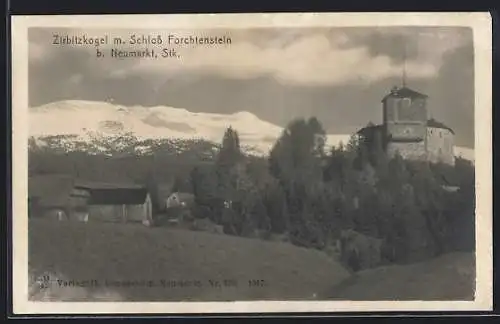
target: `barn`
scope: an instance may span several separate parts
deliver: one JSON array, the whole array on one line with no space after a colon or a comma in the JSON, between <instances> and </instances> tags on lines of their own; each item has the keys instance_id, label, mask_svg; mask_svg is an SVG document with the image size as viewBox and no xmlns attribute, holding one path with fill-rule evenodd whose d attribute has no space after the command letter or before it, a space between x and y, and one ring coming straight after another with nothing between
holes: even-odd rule
<instances>
[{"instance_id":1,"label":"barn","mask_svg":"<svg viewBox=\"0 0 500 324\"><path fill-rule=\"evenodd\" d=\"M135 184L107 183L86 181L66 175L45 175L41 176L30 177L28 186L29 190L28 203L30 217L41 217L62 220L94 221L111 222L135 222L150 226L152 219L152 208L151 197L145 186Z\"/></svg>"},{"instance_id":2,"label":"barn","mask_svg":"<svg viewBox=\"0 0 500 324\"><path fill-rule=\"evenodd\" d=\"M133 184L97 183L90 183L88 182L83 185L90 191L90 197L88 202L89 218L92 221L115 222L129 222L142 223L149 226L152 222L152 203L151 196L145 186Z\"/></svg>"}]
</instances>

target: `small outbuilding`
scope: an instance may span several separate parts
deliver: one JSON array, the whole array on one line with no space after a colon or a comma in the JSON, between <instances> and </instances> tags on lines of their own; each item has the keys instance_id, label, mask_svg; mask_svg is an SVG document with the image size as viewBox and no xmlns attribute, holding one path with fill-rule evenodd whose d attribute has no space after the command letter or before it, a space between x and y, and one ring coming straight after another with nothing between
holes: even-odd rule
<instances>
[{"instance_id":1,"label":"small outbuilding","mask_svg":"<svg viewBox=\"0 0 500 324\"><path fill-rule=\"evenodd\" d=\"M195 198L194 194L190 193L182 192L174 192L166 199L165 204L166 209L174 208L175 207L189 207L193 206L195 202Z\"/></svg>"},{"instance_id":2,"label":"small outbuilding","mask_svg":"<svg viewBox=\"0 0 500 324\"><path fill-rule=\"evenodd\" d=\"M88 183L84 185L89 189L90 197L88 204L89 214L90 221L119 222L139 222L148 226L152 224L152 203L151 196L145 186L129 184L93 183Z\"/></svg>"}]
</instances>

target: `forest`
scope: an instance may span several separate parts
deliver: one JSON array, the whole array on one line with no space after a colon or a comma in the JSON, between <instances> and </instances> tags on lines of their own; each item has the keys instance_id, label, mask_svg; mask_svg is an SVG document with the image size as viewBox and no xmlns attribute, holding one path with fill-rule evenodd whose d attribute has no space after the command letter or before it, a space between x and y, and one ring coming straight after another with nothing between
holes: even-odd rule
<instances>
[{"instance_id":1,"label":"forest","mask_svg":"<svg viewBox=\"0 0 500 324\"><path fill-rule=\"evenodd\" d=\"M111 155L85 151L69 151L51 146L40 146L31 138L29 145L29 175L53 173L67 173L83 179L105 181L132 181L147 185L152 193L157 193L159 185L170 184L173 191L194 193L196 205L193 215L198 218L210 218L213 222L224 226L224 233L231 235L268 239L273 235L286 235L292 244L315 249L324 250L334 245L342 230L350 229L367 236L381 239L383 243L383 263L407 263L423 260L453 251L473 251L475 247L475 192L474 165L465 159L457 158L454 166L404 160L400 155L388 160L380 143L370 143L353 135L348 143L342 143L332 148L326 148L326 134L320 122L314 117L308 119L297 119L289 123L266 157L249 156L242 151L237 130L229 126L216 150L209 142L197 141L182 144L191 148L180 153L171 142L158 145L148 154L121 151ZM160 209L158 194L152 194L155 208ZM232 201L232 208L223 208L220 201Z\"/></svg>"}]
</instances>

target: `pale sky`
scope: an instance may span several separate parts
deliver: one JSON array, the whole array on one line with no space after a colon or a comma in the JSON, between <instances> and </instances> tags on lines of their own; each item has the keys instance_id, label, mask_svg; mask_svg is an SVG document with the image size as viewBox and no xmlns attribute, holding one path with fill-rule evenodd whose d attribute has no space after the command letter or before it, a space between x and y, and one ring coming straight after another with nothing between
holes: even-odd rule
<instances>
[{"instance_id":1,"label":"pale sky","mask_svg":"<svg viewBox=\"0 0 500 324\"><path fill-rule=\"evenodd\" d=\"M408 28L396 27L374 28L319 28L311 29L269 28L264 29L183 31L175 30L81 30L34 28L29 30L29 95L30 107L64 99L105 100L112 98L115 103L141 106L164 105L182 108L195 112L232 113L238 111L249 111L262 119L283 126L294 117L316 115L331 134L351 133L371 121L376 123L381 121L381 99L392 86L401 84L403 66L406 66L407 86L430 96L428 104L432 116L456 130L456 145L474 147L474 76L472 31L466 28ZM155 46L158 53L163 47L174 48L181 57L165 59L133 59L95 58L95 46L57 46L52 44L54 34L120 37L126 38L132 34L161 35L165 41L167 35L220 36L231 37L231 45L205 46ZM109 52L109 46L104 48L105 54ZM142 48L136 45L129 49Z\"/></svg>"}]
</instances>

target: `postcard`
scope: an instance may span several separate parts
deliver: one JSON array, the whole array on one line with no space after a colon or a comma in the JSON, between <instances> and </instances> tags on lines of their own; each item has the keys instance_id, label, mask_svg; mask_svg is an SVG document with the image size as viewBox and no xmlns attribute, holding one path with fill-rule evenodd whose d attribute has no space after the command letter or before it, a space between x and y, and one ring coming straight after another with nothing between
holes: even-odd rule
<instances>
[{"instance_id":1,"label":"postcard","mask_svg":"<svg viewBox=\"0 0 500 324\"><path fill-rule=\"evenodd\" d=\"M273 313L492 310L492 27L489 13L435 13L318 13L13 16L12 21L12 237L13 309L15 314L106 314Z\"/></svg>"}]
</instances>

